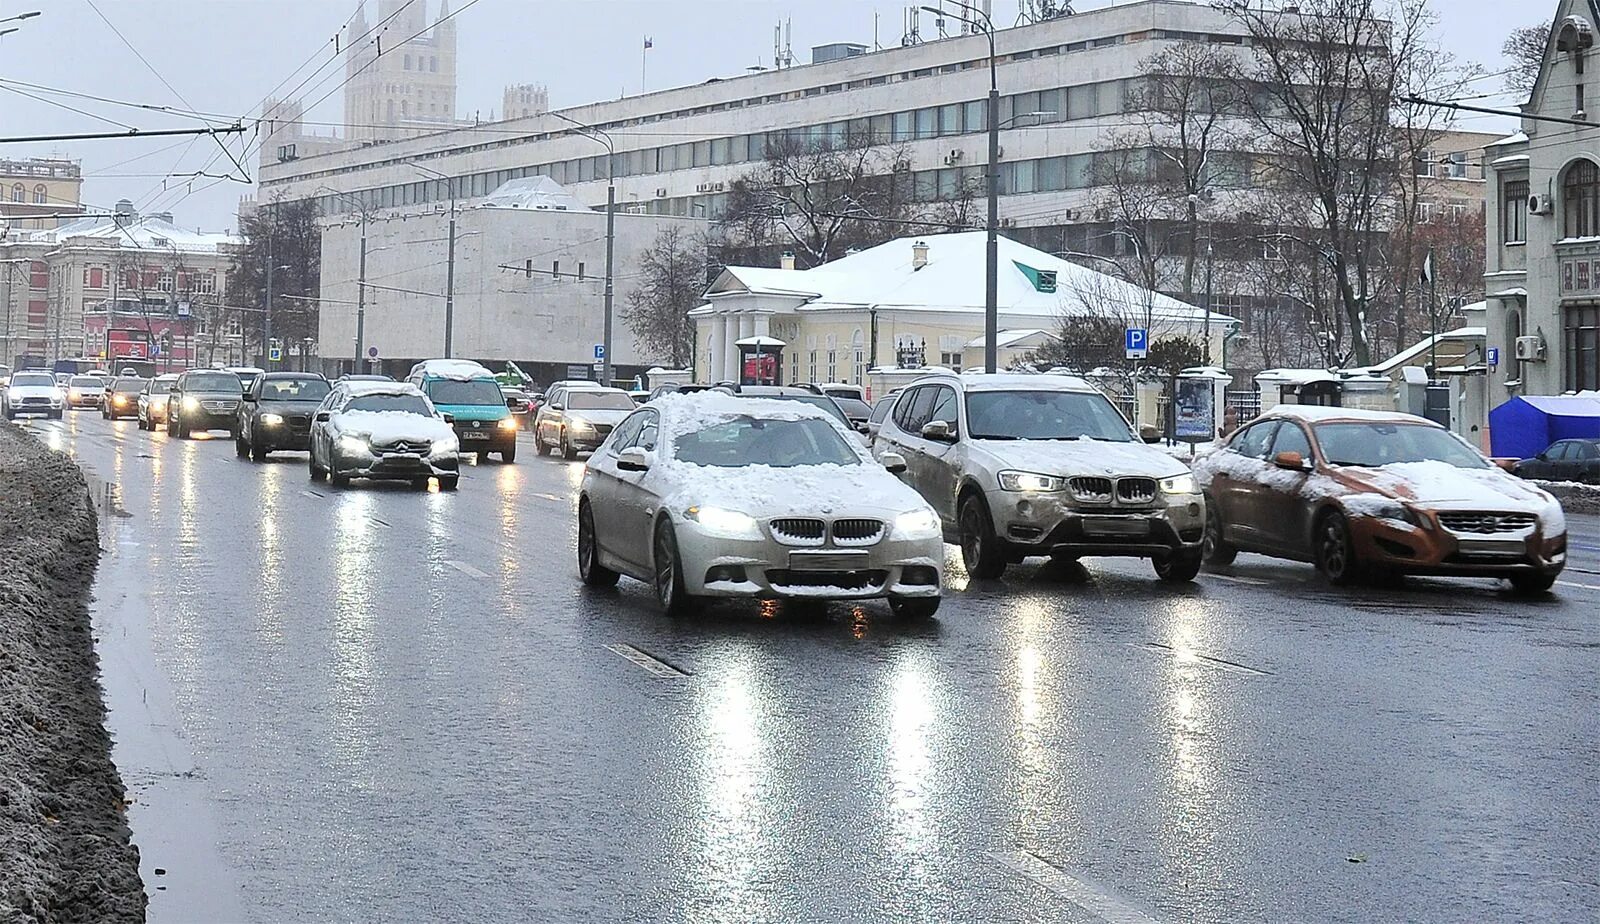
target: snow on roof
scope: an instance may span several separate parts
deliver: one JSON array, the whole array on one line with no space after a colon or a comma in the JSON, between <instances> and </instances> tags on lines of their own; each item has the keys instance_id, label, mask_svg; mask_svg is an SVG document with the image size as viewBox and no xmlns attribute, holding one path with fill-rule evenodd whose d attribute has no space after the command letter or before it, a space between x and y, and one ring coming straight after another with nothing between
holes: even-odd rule
<instances>
[{"instance_id":1,"label":"snow on roof","mask_svg":"<svg viewBox=\"0 0 1600 924\"><path fill-rule=\"evenodd\" d=\"M547 176L535 176L510 180L493 190L474 207L483 208L498 208L582 212L592 212L561 185Z\"/></svg>"},{"instance_id":2,"label":"snow on roof","mask_svg":"<svg viewBox=\"0 0 1600 924\"><path fill-rule=\"evenodd\" d=\"M50 229L20 233L23 240L51 243L64 243L70 240L111 243L152 250L198 253L216 253L227 247L241 244L240 238L228 232L210 232L183 229L162 218L151 216L120 216L116 218L108 217L85 218Z\"/></svg>"},{"instance_id":3,"label":"snow on roof","mask_svg":"<svg viewBox=\"0 0 1600 924\"><path fill-rule=\"evenodd\" d=\"M1338 420L1422 424L1438 427L1437 423L1424 418L1395 411L1382 411L1314 405L1278 404L1267 411L1261 416L1269 417L1292 418L1308 422Z\"/></svg>"},{"instance_id":4,"label":"snow on roof","mask_svg":"<svg viewBox=\"0 0 1600 924\"><path fill-rule=\"evenodd\" d=\"M1431 335L1392 356L1387 360L1369 367L1366 371L1378 374L1385 374L1425 354L1437 344L1456 341L1480 341L1486 339L1486 328L1479 326L1465 326L1448 331L1441 332L1435 336ZM1464 311L1482 310L1487 303L1480 302L1475 305L1467 306Z\"/></svg>"},{"instance_id":5,"label":"snow on roof","mask_svg":"<svg viewBox=\"0 0 1600 924\"><path fill-rule=\"evenodd\" d=\"M366 380L343 381L337 384L353 396L380 395L393 395L424 396L417 386L407 382L373 381Z\"/></svg>"},{"instance_id":6,"label":"snow on roof","mask_svg":"<svg viewBox=\"0 0 1600 924\"><path fill-rule=\"evenodd\" d=\"M475 361L458 359L432 359L422 361L413 366L410 374L465 381L486 377L493 377L493 373L486 367Z\"/></svg>"},{"instance_id":7,"label":"snow on roof","mask_svg":"<svg viewBox=\"0 0 1600 924\"><path fill-rule=\"evenodd\" d=\"M998 332L996 340L997 348L1008 348L1030 339L1043 336L1048 338L1055 339L1056 335L1044 329L1034 328L1030 329L1002 330ZM986 338L981 336L966 343L963 348L982 348L985 344Z\"/></svg>"},{"instance_id":8,"label":"snow on roof","mask_svg":"<svg viewBox=\"0 0 1600 924\"><path fill-rule=\"evenodd\" d=\"M1517 132L1492 142L1485 146L1491 148L1529 142L1529 136L1523 131Z\"/></svg>"},{"instance_id":9,"label":"snow on roof","mask_svg":"<svg viewBox=\"0 0 1600 924\"><path fill-rule=\"evenodd\" d=\"M706 292L710 303L695 310L704 314L714 313L718 296L745 294L792 296L806 300L800 311L856 309L866 306L912 310L980 313L986 304L984 273L986 237L982 231L916 237L928 246L928 262L919 269L913 266L913 238L900 238L808 270L727 266ZM1129 283L1003 237L999 238L999 310L1007 314L1051 318L1103 309L1123 313L1145 313L1147 292ZM1157 322L1204 323L1204 310L1158 293L1148 293L1150 313ZM1029 274L1055 273L1056 292L1041 292ZM1215 313L1213 323L1233 323L1229 317Z\"/></svg>"},{"instance_id":10,"label":"snow on roof","mask_svg":"<svg viewBox=\"0 0 1600 924\"><path fill-rule=\"evenodd\" d=\"M1257 382L1265 382L1286 383L1300 385L1316 382L1337 381L1339 376L1325 369L1303 369L1281 368L1264 370L1255 377Z\"/></svg>"}]
</instances>

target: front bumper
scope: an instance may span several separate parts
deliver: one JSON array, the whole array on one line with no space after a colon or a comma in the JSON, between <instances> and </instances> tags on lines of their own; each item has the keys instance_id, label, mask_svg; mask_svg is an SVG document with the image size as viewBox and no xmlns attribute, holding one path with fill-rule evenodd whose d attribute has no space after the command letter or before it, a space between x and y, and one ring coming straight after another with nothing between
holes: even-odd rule
<instances>
[{"instance_id":1,"label":"front bumper","mask_svg":"<svg viewBox=\"0 0 1600 924\"><path fill-rule=\"evenodd\" d=\"M730 539L707 533L693 521L674 519L685 588L690 594L721 597L842 600L893 597L940 597L944 547L940 538L898 539L890 535L867 547L793 547L764 536L756 539ZM818 560L818 556L841 555L839 559Z\"/></svg>"},{"instance_id":2,"label":"front bumper","mask_svg":"<svg viewBox=\"0 0 1600 924\"><path fill-rule=\"evenodd\" d=\"M1010 552L1027 556L1047 554L1146 557L1171 554L1176 551L1198 552L1204 537L1205 510L1202 494L1158 495L1154 504L1134 506L1113 505L1095 506L1074 504L1065 493L993 490L985 493L997 537Z\"/></svg>"},{"instance_id":3,"label":"front bumper","mask_svg":"<svg viewBox=\"0 0 1600 924\"><path fill-rule=\"evenodd\" d=\"M165 403L157 403L151 404L147 403L145 406L145 415L147 420L158 422L164 422L166 417L166 407Z\"/></svg>"},{"instance_id":4,"label":"front bumper","mask_svg":"<svg viewBox=\"0 0 1600 924\"><path fill-rule=\"evenodd\" d=\"M1489 534L1480 536L1456 535L1423 515L1423 525L1376 517L1355 517L1350 519L1352 542L1361 561L1417 575L1494 577L1522 573L1560 574L1566 564L1567 542L1565 533L1547 538L1535 527L1517 533Z\"/></svg>"},{"instance_id":5,"label":"front bumper","mask_svg":"<svg viewBox=\"0 0 1600 924\"><path fill-rule=\"evenodd\" d=\"M465 453L486 452L498 452L507 446L515 446L518 430L501 428L498 421L457 421L452 425L460 446L460 451Z\"/></svg>"},{"instance_id":6,"label":"front bumper","mask_svg":"<svg viewBox=\"0 0 1600 924\"><path fill-rule=\"evenodd\" d=\"M137 406L133 403L126 400L119 402L114 399L105 405L107 413L112 417L133 416L137 414Z\"/></svg>"},{"instance_id":7,"label":"front bumper","mask_svg":"<svg viewBox=\"0 0 1600 924\"><path fill-rule=\"evenodd\" d=\"M69 406L75 408L100 407L102 400L102 396L97 394L83 394L81 395L68 395L67 402Z\"/></svg>"},{"instance_id":8,"label":"front bumper","mask_svg":"<svg viewBox=\"0 0 1600 924\"><path fill-rule=\"evenodd\" d=\"M605 425L581 428L567 427L565 431L567 445L577 450L591 452L598 449L605 441L613 428L611 425Z\"/></svg>"},{"instance_id":9,"label":"front bumper","mask_svg":"<svg viewBox=\"0 0 1600 924\"><path fill-rule=\"evenodd\" d=\"M442 455L430 457L415 453L353 454L340 450L335 450L334 468L340 475L373 480L399 480L408 481L423 477L454 475L459 473L459 456L455 454Z\"/></svg>"},{"instance_id":10,"label":"front bumper","mask_svg":"<svg viewBox=\"0 0 1600 924\"><path fill-rule=\"evenodd\" d=\"M16 404L9 405L9 410L14 416L37 415L48 415L57 413L63 409L63 404L59 402L49 402L29 400L25 400Z\"/></svg>"},{"instance_id":11,"label":"front bumper","mask_svg":"<svg viewBox=\"0 0 1600 924\"><path fill-rule=\"evenodd\" d=\"M310 442L310 428L308 423L303 427L286 424L268 426L256 421L251 429L251 438L258 445L264 447L266 451L308 451Z\"/></svg>"}]
</instances>

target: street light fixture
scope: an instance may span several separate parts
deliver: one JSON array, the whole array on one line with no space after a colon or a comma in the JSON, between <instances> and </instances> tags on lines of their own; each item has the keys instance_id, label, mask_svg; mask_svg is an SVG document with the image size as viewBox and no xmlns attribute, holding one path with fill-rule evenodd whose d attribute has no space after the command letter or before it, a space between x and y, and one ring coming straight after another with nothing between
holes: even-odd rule
<instances>
[{"instance_id":1,"label":"street light fixture","mask_svg":"<svg viewBox=\"0 0 1600 924\"><path fill-rule=\"evenodd\" d=\"M445 308L443 358L453 358L453 311L454 289L455 253L457 210L455 186L455 178L430 167L414 163L409 165L418 170L445 180L450 202L448 229L447 260L446 300Z\"/></svg>"},{"instance_id":2,"label":"street light fixture","mask_svg":"<svg viewBox=\"0 0 1600 924\"><path fill-rule=\"evenodd\" d=\"M603 145L607 151L607 177L606 242L603 333L600 382L607 385L611 380L611 361L612 355L614 283L613 271L614 263L614 219L615 215L614 146L611 137L603 130L552 110L549 114L578 127L585 137Z\"/></svg>"},{"instance_id":3,"label":"street light fixture","mask_svg":"<svg viewBox=\"0 0 1600 924\"><path fill-rule=\"evenodd\" d=\"M957 0L950 1L976 19L928 6L921 8L940 16L948 15L985 34L989 45L989 65L991 81L987 111L989 153L987 169L987 186L988 208L986 231L985 370L989 374L997 373L998 306L998 217L999 99L995 43L993 23L987 12Z\"/></svg>"}]
</instances>

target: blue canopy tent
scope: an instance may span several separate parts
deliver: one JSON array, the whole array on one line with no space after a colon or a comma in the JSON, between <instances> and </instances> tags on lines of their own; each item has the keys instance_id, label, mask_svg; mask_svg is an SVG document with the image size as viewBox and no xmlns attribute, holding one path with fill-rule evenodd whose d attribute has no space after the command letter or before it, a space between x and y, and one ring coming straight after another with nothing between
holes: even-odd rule
<instances>
[{"instance_id":1,"label":"blue canopy tent","mask_svg":"<svg viewBox=\"0 0 1600 924\"><path fill-rule=\"evenodd\" d=\"M1536 456L1558 440L1573 438L1600 438L1600 399L1584 396L1518 396L1489 411L1491 455L1496 457L1526 459Z\"/></svg>"}]
</instances>

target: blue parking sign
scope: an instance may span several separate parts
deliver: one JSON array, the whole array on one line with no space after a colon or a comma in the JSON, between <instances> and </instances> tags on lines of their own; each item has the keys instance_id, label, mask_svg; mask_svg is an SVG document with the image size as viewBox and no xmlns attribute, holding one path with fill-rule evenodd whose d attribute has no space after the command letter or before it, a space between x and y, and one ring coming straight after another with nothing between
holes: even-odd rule
<instances>
[{"instance_id":1,"label":"blue parking sign","mask_svg":"<svg viewBox=\"0 0 1600 924\"><path fill-rule=\"evenodd\" d=\"M1147 357L1149 344L1148 335L1148 330L1144 328L1126 328L1125 333L1125 354L1127 359L1142 359Z\"/></svg>"},{"instance_id":2,"label":"blue parking sign","mask_svg":"<svg viewBox=\"0 0 1600 924\"><path fill-rule=\"evenodd\" d=\"M1486 351L1486 363L1489 368L1495 368L1499 365L1500 355L1500 349L1497 347L1489 347Z\"/></svg>"},{"instance_id":3,"label":"blue parking sign","mask_svg":"<svg viewBox=\"0 0 1600 924\"><path fill-rule=\"evenodd\" d=\"M594 358L597 362L605 359L605 348L603 344L596 344L594 347Z\"/></svg>"}]
</instances>

